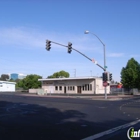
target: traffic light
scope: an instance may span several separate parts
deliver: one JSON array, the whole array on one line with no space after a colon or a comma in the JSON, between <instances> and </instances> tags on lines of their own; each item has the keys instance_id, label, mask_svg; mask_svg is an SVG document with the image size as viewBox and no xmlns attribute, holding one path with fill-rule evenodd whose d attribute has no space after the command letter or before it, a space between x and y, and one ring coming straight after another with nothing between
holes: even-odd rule
<instances>
[{"instance_id":1,"label":"traffic light","mask_svg":"<svg viewBox=\"0 0 140 140\"><path fill-rule=\"evenodd\" d=\"M71 53L72 49L72 43L70 42L68 42L68 53Z\"/></svg>"},{"instance_id":2,"label":"traffic light","mask_svg":"<svg viewBox=\"0 0 140 140\"><path fill-rule=\"evenodd\" d=\"M51 45L51 41L50 40L46 40L46 50L48 50L48 51L52 48L50 47Z\"/></svg>"},{"instance_id":3,"label":"traffic light","mask_svg":"<svg viewBox=\"0 0 140 140\"><path fill-rule=\"evenodd\" d=\"M103 81L106 82L108 81L108 76L106 72L104 72L103 75Z\"/></svg>"},{"instance_id":4,"label":"traffic light","mask_svg":"<svg viewBox=\"0 0 140 140\"><path fill-rule=\"evenodd\" d=\"M109 76L109 80L112 81L112 73L110 73Z\"/></svg>"}]
</instances>

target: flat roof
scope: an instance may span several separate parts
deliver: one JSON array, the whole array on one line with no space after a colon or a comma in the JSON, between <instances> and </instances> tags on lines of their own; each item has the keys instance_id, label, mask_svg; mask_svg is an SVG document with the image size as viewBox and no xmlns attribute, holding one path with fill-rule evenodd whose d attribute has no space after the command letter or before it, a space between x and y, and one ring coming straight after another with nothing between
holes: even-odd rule
<instances>
[{"instance_id":1,"label":"flat roof","mask_svg":"<svg viewBox=\"0 0 140 140\"><path fill-rule=\"evenodd\" d=\"M0 84L5 83L12 84L16 84L16 82L3 81L0 81Z\"/></svg>"},{"instance_id":2,"label":"flat roof","mask_svg":"<svg viewBox=\"0 0 140 140\"><path fill-rule=\"evenodd\" d=\"M63 77L64 78L50 78L42 79L38 79L38 81L53 81L56 80L54 81L67 80L82 80L95 79L102 79L99 77L71 77L67 78Z\"/></svg>"}]
</instances>

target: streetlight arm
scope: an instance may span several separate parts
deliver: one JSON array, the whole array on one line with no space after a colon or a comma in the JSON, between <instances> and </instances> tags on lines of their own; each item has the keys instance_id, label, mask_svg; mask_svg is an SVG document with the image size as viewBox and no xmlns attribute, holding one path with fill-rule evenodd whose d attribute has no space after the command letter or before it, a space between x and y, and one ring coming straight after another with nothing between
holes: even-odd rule
<instances>
[{"instance_id":1,"label":"streetlight arm","mask_svg":"<svg viewBox=\"0 0 140 140\"><path fill-rule=\"evenodd\" d=\"M106 72L106 55L105 50L106 52L105 45L97 35L91 32L90 33L92 34L98 38L98 39L102 44L104 48L103 47L104 51L104 68Z\"/></svg>"},{"instance_id":2,"label":"streetlight arm","mask_svg":"<svg viewBox=\"0 0 140 140\"><path fill-rule=\"evenodd\" d=\"M91 33L93 35L100 41L103 46L104 56L104 71L106 71L106 50L105 45L97 35L91 32L87 31L85 31L85 34Z\"/></svg>"},{"instance_id":3,"label":"streetlight arm","mask_svg":"<svg viewBox=\"0 0 140 140\"><path fill-rule=\"evenodd\" d=\"M90 33L97 37L99 41L103 44L104 47L105 45L97 35L91 32Z\"/></svg>"}]
</instances>

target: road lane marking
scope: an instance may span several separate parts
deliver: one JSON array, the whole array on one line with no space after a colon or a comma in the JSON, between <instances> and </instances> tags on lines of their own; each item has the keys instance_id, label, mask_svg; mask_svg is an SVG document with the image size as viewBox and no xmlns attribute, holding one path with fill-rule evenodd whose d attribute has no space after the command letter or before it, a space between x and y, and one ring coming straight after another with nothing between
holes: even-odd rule
<instances>
[{"instance_id":1,"label":"road lane marking","mask_svg":"<svg viewBox=\"0 0 140 140\"><path fill-rule=\"evenodd\" d=\"M140 122L140 118L139 120L134 121L120 126L113 128L103 132L93 135L83 139L81 140L94 140L98 138L100 138L106 135L108 135L115 132L120 130L131 126L136 124Z\"/></svg>"}]
</instances>

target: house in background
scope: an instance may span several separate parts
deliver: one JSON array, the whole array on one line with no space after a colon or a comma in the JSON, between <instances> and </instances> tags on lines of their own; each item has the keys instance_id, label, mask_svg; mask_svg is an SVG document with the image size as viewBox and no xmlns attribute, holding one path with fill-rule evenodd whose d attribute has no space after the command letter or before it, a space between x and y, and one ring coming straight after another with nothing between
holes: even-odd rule
<instances>
[{"instance_id":1,"label":"house in background","mask_svg":"<svg viewBox=\"0 0 140 140\"><path fill-rule=\"evenodd\" d=\"M67 93L74 94L103 94L105 93L105 89L103 85L102 78L96 77L75 77L73 78L52 78L42 79L38 79L38 81L41 81L42 85L42 89L48 93L52 93L67 94ZM110 91L110 86L107 86L107 92L109 95Z\"/></svg>"},{"instance_id":2,"label":"house in background","mask_svg":"<svg viewBox=\"0 0 140 140\"><path fill-rule=\"evenodd\" d=\"M16 82L0 81L0 92L15 92L15 88Z\"/></svg>"}]
</instances>

